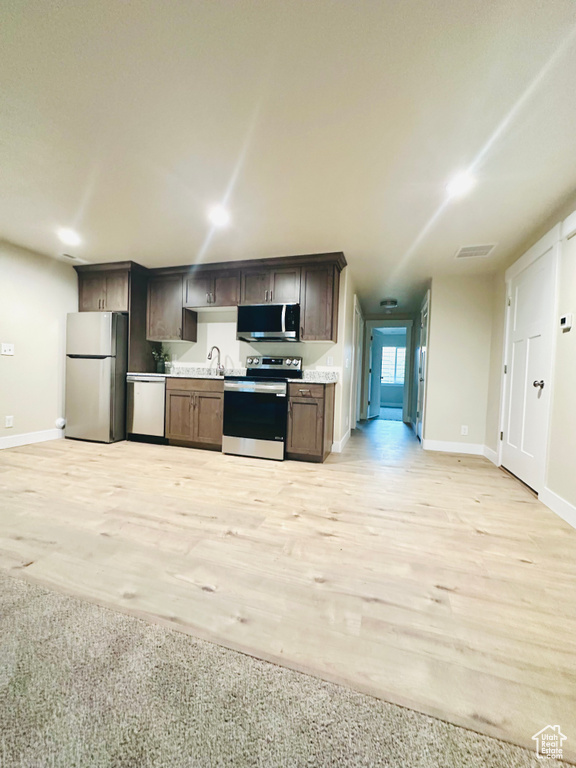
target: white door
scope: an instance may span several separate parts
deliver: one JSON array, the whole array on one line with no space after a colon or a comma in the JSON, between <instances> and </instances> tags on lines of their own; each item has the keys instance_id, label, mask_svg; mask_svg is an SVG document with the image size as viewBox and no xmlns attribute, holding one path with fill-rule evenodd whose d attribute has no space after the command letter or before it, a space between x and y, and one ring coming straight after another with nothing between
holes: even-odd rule
<instances>
[{"instance_id":1,"label":"white door","mask_svg":"<svg viewBox=\"0 0 576 768\"><path fill-rule=\"evenodd\" d=\"M368 418L377 418L380 414L381 388L382 349L382 342L374 337L374 333L372 333L370 348L370 392L368 404Z\"/></svg>"},{"instance_id":2,"label":"white door","mask_svg":"<svg viewBox=\"0 0 576 768\"><path fill-rule=\"evenodd\" d=\"M521 271L514 275L509 283L504 412L501 461L503 466L536 491L540 492L544 488L545 466L551 387L556 265L558 243L550 244L549 239L546 250Z\"/></svg>"},{"instance_id":3,"label":"white door","mask_svg":"<svg viewBox=\"0 0 576 768\"><path fill-rule=\"evenodd\" d=\"M419 439L423 440L423 430L425 403L426 385L427 355L428 330L429 320L429 291L421 308L420 325L420 338L418 352L418 393L417 404L416 427L416 433Z\"/></svg>"}]
</instances>

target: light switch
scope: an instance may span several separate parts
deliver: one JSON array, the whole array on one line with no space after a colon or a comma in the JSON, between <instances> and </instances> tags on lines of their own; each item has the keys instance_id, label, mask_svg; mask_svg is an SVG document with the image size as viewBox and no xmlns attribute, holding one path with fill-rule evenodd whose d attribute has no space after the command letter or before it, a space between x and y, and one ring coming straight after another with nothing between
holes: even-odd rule
<instances>
[{"instance_id":1,"label":"light switch","mask_svg":"<svg viewBox=\"0 0 576 768\"><path fill-rule=\"evenodd\" d=\"M326 360L326 364L329 366L333 366L334 364L334 360L333 356L327 356Z\"/></svg>"},{"instance_id":2,"label":"light switch","mask_svg":"<svg viewBox=\"0 0 576 768\"><path fill-rule=\"evenodd\" d=\"M3 355L7 355L11 356L14 355L14 344L6 343L2 343L1 346L1 354Z\"/></svg>"},{"instance_id":3,"label":"light switch","mask_svg":"<svg viewBox=\"0 0 576 768\"><path fill-rule=\"evenodd\" d=\"M14 417L12 416L6 416L5 419L5 427L8 428L12 428L14 425Z\"/></svg>"}]
</instances>

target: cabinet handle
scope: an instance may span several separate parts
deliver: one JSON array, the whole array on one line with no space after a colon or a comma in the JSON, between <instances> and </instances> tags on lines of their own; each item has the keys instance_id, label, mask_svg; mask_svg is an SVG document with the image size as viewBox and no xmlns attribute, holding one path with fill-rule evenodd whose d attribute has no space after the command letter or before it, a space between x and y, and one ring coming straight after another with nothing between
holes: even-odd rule
<instances>
[{"instance_id":1,"label":"cabinet handle","mask_svg":"<svg viewBox=\"0 0 576 768\"><path fill-rule=\"evenodd\" d=\"M304 330L303 326L301 326L300 333L301 333L301 337L305 336L304 335Z\"/></svg>"},{"instance_id":2,"label":"cabinet handle","mask_svg":"<svg viewBox=\"0 0 576 768\"><path fill-rule=\"evenodd\" d=\"M209 305L210 302L210 295L207 291L206 293L206 300Z\"/></svg>"},{"instance_id":3,"label":"cabinet handle","mask_svg":"<svg viewBox=\"0 0 576 768\"><path fill-rule=\"evenodd\" d=\"M305 396L306 394L311 395L311 390L309 389L299 389L299 392L300 394Z\"/></svg>"},{"instance_id":4,"label":"cabinet handle","mask_svg":"<svg viewBox=\"0 0 576 768\"><path fill-rule=\"evenodd\" d=\"M272 301L273 297L273 292L274 291L270 290L270 301Z\"/></svg>"},{"instance_id":5,"label":"cabinet handle","mask_svg":"<svg viewBox=\"0 0 576 768\"><path fill-rule=\"evenodd\" d=\"M265 302L269 301L268 300L268 290L265 290Z\"/></svg>"},{"instance_id":6,"label":"cabinet handle","mask_svg":"<svg viewBox=\"0 0 576 768\"><path fill-rule=\"evenodd\" d=\"M182 329L180 326L178 330L178 335L181 340L182 337Z\"/></svg>"},{"instance_id":7,"label":"cabinet handle","mask_svg":"<svg viewBox=\"0 0 576 768\"><path fill-rule=\"evenodd\" d=\"M214 297L214 293L210 293L211 299L211 303L215 303Z\"/></svg>"}]
</instances>

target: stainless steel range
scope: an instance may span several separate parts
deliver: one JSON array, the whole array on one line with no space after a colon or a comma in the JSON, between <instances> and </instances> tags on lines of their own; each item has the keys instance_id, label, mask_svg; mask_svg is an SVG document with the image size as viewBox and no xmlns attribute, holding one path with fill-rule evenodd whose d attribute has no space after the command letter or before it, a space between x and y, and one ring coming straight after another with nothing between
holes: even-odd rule
<instances>
[{"instance_id":1,"label":"stainless steel range","mask_svg":"<svg viewBox=\"0 0 576 768\"><path fill-rule=\"evenodd\" d=\"M288 381L302 379L302 357L290 357L253 356L247 358L247 375L242 377L226 376L224 382L224 416L222 452L232 454L280 460L284 459L287 423Z\"/></svg>"}]
</instances>

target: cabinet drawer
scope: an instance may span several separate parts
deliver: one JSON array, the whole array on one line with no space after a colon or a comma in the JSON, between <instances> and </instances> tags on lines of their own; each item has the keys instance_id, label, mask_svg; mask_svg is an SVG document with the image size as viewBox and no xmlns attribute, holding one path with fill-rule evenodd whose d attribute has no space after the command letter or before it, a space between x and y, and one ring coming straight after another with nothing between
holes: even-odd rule
<instances>
[{"instance_id":1,"label":"cabinet drawer","mask_svg":"<svg viewBox=\"0 0 576 768\"><path fill-rule=\"evenodd\" d=\"M187 378L179 377L168 377L166 380L166 390L172 390L223 393L224 389L224 384L223 380L213 379Z\"/></svg>"},{"instance_id":2,"label":"cabinet drawer","mask_svg":"<svg viewBox=\"0 0 576 768\"><path fill-rule=\"evenodd\" d=\"M298 384L294 383L289 383L289 397L294 398L308 397L313 398L323 398L325 393L325 388L323 384L316 384L303 382Z\"/></svg>"}]
</instances>

